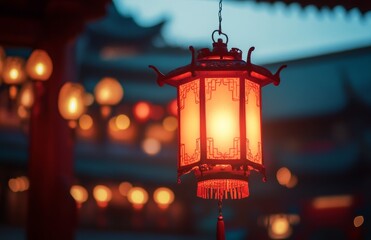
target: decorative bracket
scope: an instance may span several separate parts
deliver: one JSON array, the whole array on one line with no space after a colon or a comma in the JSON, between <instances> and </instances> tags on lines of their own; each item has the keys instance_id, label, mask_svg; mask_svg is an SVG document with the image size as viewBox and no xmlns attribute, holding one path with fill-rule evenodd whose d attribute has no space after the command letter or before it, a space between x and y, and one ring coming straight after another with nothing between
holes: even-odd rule
<instances>
[{"instance_id":1,"label":"decorative bracket","mask_svg":"<svg viewBox=\"0 0 371 240\"><path fill-rule=\"evenodd\" d=\"M273 80L274 78L273 84L276 86L278 86L280 82L280 73L283 69L287 67L287 65L284 65L280 66L276 73L273 75Z\"/></svg>"},{"instance_id":2,"label":"decorative bracket","mask_svg":"<svg viewBox=\"0 0 371 240\"><path fill-rule=\"evenodd\" d=\"M163 80L165 76L165 75L160 72L155 66L151 65L148 66L148 67L154 70L157 75L157 84L160 86L162 86L166 83Z\"/></svg>"}]
</instances>

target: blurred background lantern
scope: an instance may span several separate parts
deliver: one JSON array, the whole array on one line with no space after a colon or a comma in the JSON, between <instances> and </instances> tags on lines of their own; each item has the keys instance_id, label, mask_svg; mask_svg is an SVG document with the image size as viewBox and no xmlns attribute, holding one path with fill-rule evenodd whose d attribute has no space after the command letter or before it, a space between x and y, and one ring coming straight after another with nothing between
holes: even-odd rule
<instances>
[{"instance_id":1,"label":"blurred background lantern","mask_svg":"<svg viewBox=\"0 0 371 240\"><path fill-rule=\"evenodd\" d=\"M98 206L103 208L107 206L109 201L111 201L112 197L112 191L107 186L101 185L97 185L93 190L93 195L96 201Z\"/></svg>"},{"instance_id":2,"label":"blurred background lantern","mask_svg":"<svg viewBox=\"0 0 371 240\"><path fill-rule=\"evenodd\" d=\"M44 81L48 80L52 74L53 68L52 60L46 51L38 49L35 49L31 54L26 64L26 71L29 77L30 77L35 80Z\"/></svg>"},{"instance_id":3,"label":"blurred background lantern","mask_svg":"<svg viewBox=\"0 0 371 240\"><path fill-rule=\"evenodd\" d=\"M157 188L154 193L153 196L154 201L156 202L159 207L159 208L164 209L168 208L168 207L174 200L174 194L172 190L168 188L164 187L159 187L161 188Z\"/></svg>"},{"instance_id":4,"label":"blurred background lantern","mask_svg":"<svg viewBox=\"0 0 371 240\"><path fill-rule=\"evenodd\" d=\"M58 103L59 111L61 115L64 119L69 120L69 125L71 128L75 128L77 123L76 122L80 116L84 113L85 109L84 100L84 88L81 84L68 82L61 87L59 94Z\"/></svg>"},{"instance_id":5,"label":"blurred background lantern","mask_svg":"<svg viewBox=\"0 0 371 240\"><path fill-rule=\"evenodd\" d=\"M88 200L88 193L86 189L83 186L79 185L73 185L70 190L70 192L71 196L75 199L78 208L81 208L82 204Z\"/></svg>"},{"instance_id":6,"label":"blurred background lantern","mask_svg":"<svg viewBox=\"0 0 371 240\"><path fill-rule=\"evenodd\" d=\"M20 91L18 95L18 101L17 112L19 117L24 120L27 120L29 117L31 109L34 103L34 98L35 98L34 94L34 90L32 82L27 82L23 84Z\"/></svg>"},{"instance_id":7,"label":"blurred background lantern","mask_svg":"<svg viewBox=\"0 0 371 240\"><path fill-rule=\"evenodd\" d=\"M28 109L29 109L33 106L34 100L34 94L32 82L25 82L27 83L23 84L19 94L19 105L20 105Z\"/></svg>"},{"instance_id":8,"label":"blurred background lantern","mask_svg":"<svg viewBox=\"0 0 371 240\"><path fill-rule=\"evenodd\" d=\"M95 98L97 102L101 105L101 110L102 116L107 117L111 112L111 106L118 104L122 99L124 94L124 91L120 83L116 79L108 77L105 77L99 81L95 87L94 92Z\"/></svg>"},{"instance_id":9,"label":"blurred background lantern","mask_svg":"<svg viewBox=\"0 0 371 240\"><path fill-rule=\"evenodd\" d=\"M132 204L133 208L139 210L143 208L144 204L146 204L148 200L148 194L146 190L140 187L133 187L128 191L127 195L128 201Z\"/></svg>"},{"instance_id":10,"label":"blurred background lantern","mask_svg":"<svg viewBox=\"0 0 371 240\"><path fill-rule=\"evenodd\" d=\"M9 85L9 96L11 99L15 99L18 91L17 86L21 84L25 81L26 77L24 70L24 68L25 60L19 57L8 57L5 59L5 63L2 71L2 75L4 83Z\"/></svg>"}]
</instances>

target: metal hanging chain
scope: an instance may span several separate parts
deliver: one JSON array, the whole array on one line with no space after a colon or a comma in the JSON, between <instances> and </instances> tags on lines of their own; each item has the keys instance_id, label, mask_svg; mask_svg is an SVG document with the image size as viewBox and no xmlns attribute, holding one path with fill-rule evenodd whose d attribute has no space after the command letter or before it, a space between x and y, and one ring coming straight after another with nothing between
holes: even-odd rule
<instances>
[{"instance_id":1,"label":"metal hanging chain","mask_svg":"<svg viewBox=\"0 0 371 240\"><path fill-rule=\"evenodd\" d=\"M215 33L218 33L220 37L221 34L222 35L226 38L225 43L226 44L228 44L228 38L227 34L224 33L223 34L221 25L222 21L222 0L220 0L219 3L219 9L218 13L219 23L219 27L218 29L213 31L212 34L212 39L214 43L216 42L214 36Z\"/></svg>"},{"instance_id":2,"label":"metal hanging chain","mask_svg":"<svg viewBox=\"0 0 371 240\"><path fill-rule=\"evenodd\" d=\"M222 34L222 30L221 26L222 18L221 11L222 13L222 0L220 0L219 3L219 10L218 14L219 20L219 27L218 32L220 36Z\"/></svg>"}]
</instances>

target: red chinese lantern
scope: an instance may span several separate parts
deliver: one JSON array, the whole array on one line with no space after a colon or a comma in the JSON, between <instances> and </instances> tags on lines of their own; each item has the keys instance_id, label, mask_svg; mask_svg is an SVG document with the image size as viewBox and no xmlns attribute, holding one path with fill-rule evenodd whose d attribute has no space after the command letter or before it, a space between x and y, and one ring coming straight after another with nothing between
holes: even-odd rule
<instances>
[{"instance_id":1,"label":"red chinese lantern","mask_svg":"<svg viewBox=\"0 0 371 240\"><path fill-rule=\"evenodd\" d=\"M219 30L215 30L212 35L213 49L200 49L196 55L194 49L191 45L192 60L190 64L179 68L164 76L155 66L150 66L157 74L157 81L160 86L167 84L177 88L178 119L179 123L178 176L191 172L195 173L198 182L197 191L197 196L202 198L219 200L220 213L218 227L222 225L221 206L221 200L229 198L234 199L241 199L249 196L248 177L252 170L260 172L265 177L265 170L263 162L261 124L261 87L271 83L278 85L280 81L279 73L285 66L281 66L274 75L268 69L251 63L251 54L255 47L251 47L248 53L246 62L242 60L242 51L236 48L227 49L228 36L222 32L219 24ZM217 33L226 38L225 43L220 37L216 42L213 36ZM224 233L218 233L219 239L223 239Z\"/></svg>"}]
</instances>

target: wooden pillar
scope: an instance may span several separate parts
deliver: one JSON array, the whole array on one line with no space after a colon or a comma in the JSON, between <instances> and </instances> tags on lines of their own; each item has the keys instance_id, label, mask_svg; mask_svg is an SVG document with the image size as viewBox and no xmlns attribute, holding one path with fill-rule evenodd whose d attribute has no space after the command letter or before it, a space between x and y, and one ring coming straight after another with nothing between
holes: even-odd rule
<instances>
[{"instance_id":1,"label":"wooden pillar","mask_svg":"<svg viewBox=\"0 0 371 240\"><path fill-rule=\"evenodd\" d=\"M29 172L30 186L28 206L27 239L34 240L58 239L65 240L74 239L77 218L75 202L69 192L72 183L73 171L73 139L71 129L67 126L67 122L60 116L58 109L58 99L59 89L66 80L66 72L68 61L67 53L69 52L67 41L60 40L45 44L40 47L48 52L52 59L53 63L53 72L51 78L45 82L36 82L35 87L36 97L31 116L30 129L29 162Z\"/></svg>"}]
</instances>

